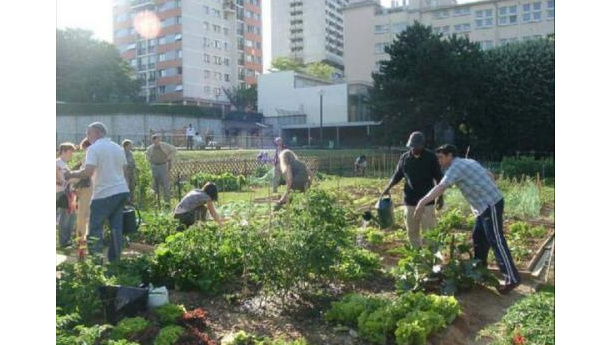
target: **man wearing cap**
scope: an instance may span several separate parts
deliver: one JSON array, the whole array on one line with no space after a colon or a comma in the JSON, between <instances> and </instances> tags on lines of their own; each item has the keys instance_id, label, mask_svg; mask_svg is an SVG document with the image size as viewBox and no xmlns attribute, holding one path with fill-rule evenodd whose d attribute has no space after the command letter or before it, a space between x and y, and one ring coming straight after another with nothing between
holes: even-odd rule
<instances>
[{"instance_id":1,"label":"man wearing cap","mask_svg":"<svg viewBox=\"0 0 610 345\"><path fill-rule=\"evenodd\" d=\"M153 187L156 195L160 194L160 188L163 188L164 200L168 205L170 201L170 193L169 172L171 168L171 164L175 156L177 151L175 147L165 142L161 142L159 134L153 134L152 139L152 144L147 148L146 153L147 160L150 162L151 167Z\"/></svg>"},{"instance_id":2,"label":"man wearing cap","mask_svg":"<svg viewBox=\"0 0 610 345\"><path fill-rule=\"evenodd\" d=\"M127 164L125 154L121 146L106 137L106 127L100 122L94 122L88 126L86 136L91 145L87 150L84 168L77 171L69 171L65 173L66 178L91 178L92 186L92 192L90 208L89 231L87 238L90 254L101 254L103 247L103 223L108 220L111 230L110 247L108 253L108 261L118 261L121 255L123 223L123 207L130 195L125 176L125 171Z\"/></svg>"},{"instance_id":3,"label":"man wearing cap","mask_svg":"<svg viewBox=\"0 0 610 345\"><path fill-rule=\"evenodd\" d=\"M283 150L287 148L283 143L283 139L281 137L277 137L273 140L276 147L274 159L274 174L272 182L272 187L273 193L277 193L277 189L282 175L280 167L279 155Z\"/></svg>"},{"instance_id":4,"label":"man wearing cap","mask_svg":"<svg viewBox=\"0 0 610 345\"><path fill-rule=\"evenodd\" d=\"M499 267L505 278L504 284L498 287L498 292L505 295L520 284L520 277L513 261L503 233L503 211L504 203L503 196L494 181L493 174L473 159L464 159L457 157L457 148L450 144L446 144L436 149L436 155L441 166L446 169L445 175L438 185L431 190L426 196L419 201L415 213L415 217L420 217L424 211L425 205L441 195L446 188L456 184L470 205L476 217L476 221L472 236L474 247L475 258L479 259L484 267L486 267L488 254L490 246L493 250Z\"/></svg>"},{"instance_id":5,"label":"man wearing cap","mask_svg":"<svg viewBox=\"0 0 610 345\"><path fill-rule=\"evenodd\" d=\"M408 235L411 245L417 248L421 247L422 243L420 229L425 231L436 226L435 209L434 210L435 199L428 201L422 211L422 216L419 220L414 218L414 211L419 202L434 186L440 182L443 176L439 164L433 151L425 148L425 136L420 132L413 132L410 136L407 145L408 151L401 156L397 165L393 176L383 191L382 196L388 194L391 188L405 178L404 188L405 220ZM440 209L443 204L442 196L436 200L436 206Z\"/></svg>"}]
</instances>

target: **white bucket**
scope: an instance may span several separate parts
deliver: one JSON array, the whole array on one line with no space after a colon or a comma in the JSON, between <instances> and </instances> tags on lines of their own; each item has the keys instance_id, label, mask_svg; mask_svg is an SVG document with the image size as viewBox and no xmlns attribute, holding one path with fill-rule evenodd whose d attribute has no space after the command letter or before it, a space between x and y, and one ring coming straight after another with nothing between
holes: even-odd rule
<instances>
[{"instance_id":1,"label":"white bucket","mask_svg":"<svg viewBox=\"0 0 610 345\"><path fill-rule=\"evenodd\" d=\"M150 285L148 290L148 301L147 305L149 309L156 308L165 305L169 303L168 292L167 288L164 286L156 288Z\"/></svg>"}]
</instances>

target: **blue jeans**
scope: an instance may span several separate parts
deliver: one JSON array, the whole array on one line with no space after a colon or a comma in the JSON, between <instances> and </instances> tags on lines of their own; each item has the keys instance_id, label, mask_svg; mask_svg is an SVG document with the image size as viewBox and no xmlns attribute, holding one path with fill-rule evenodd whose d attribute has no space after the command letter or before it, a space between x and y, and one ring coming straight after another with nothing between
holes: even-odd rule
<instances>
[{"instance_id":1,"label":"blue jeans","mask_svg":"<svg viewBox=\"0 0 610 345\"><path fill-rule=\"evenodd\" d=\"M69 245L71 241L75 226L76 213L69 213L68 209L59 208L59 243L61 247L65 247Z\"/></svg>"},{"instance_id":2,"label":"blue jeans","mask_svg":"<svg viewBox=\"0 0 610 345\"><path fill-rule=\"evenodd\" d=\"M89 233L87 237L88 246L90 254L101 254L103 250L103 225L105 220L108 220L111 231L111 242L108 253L108 260L112 262L116 261L120 258L122 246L123 216L123 207L129 197L129 192L116 194L106 198L91 200L90 210Z\"/></svg>"},{"instance_id":3,"label":"blue jeans","mask_svg":"<svg viewBox=\"0 0 610 345\"><path fill-rule=\"evenodd\" d=\"M71 238L75 228L76 213L69 213L68 209L58 208L57 209L59 216L58 226L59 230L59 243L61 247L64 247L70 245ZM62 193L56 193L56 200L57 200Z\"/></svg>"},{"instance_id":4,"label":"blue jeans","mask_svg":"<svg viewBox=\"0 0 610 345\"><path fill-rule=\"evenodd\" d=\"M473 234L474 251L475 257L481 261L485 268L487 265L487 260L489 249L493 249L498 266L505 277L505 283L519 283L521 280L519 273L514 263L503 233L503 215L504 201L503 199L494 205L490 205L483 213L476 218L476 222Z\"/></svg>"}]
</instances>

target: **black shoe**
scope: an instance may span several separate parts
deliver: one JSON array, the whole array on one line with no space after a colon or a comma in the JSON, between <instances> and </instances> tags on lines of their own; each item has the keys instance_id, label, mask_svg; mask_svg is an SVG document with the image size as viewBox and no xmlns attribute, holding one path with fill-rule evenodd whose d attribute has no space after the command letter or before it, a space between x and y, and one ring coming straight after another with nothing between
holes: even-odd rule
<instances>
[{"instance_id":1,"label":"black shoe","mask_svg":"<svg viewBox=\"0 0 610 345\"><path fill-rule=\"evenodd\" d=\"M509 284L502 284L497 287L497 291L502 295L507 295L507 294L521 284L519 283L513 283Z\"/></svg>"}]
</instances>

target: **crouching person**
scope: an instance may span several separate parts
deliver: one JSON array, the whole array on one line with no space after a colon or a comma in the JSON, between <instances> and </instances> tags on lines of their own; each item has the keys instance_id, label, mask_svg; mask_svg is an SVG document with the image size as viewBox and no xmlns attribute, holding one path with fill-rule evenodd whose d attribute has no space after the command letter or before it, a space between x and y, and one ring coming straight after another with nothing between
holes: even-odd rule
<instances>
[{"instance_id":1,"label":"crouching person","mask_svg":"<svg viewBox=\"0 0 610 345\"><path fill-rule=\"evenodd\" d=\"M208 181L201 189L194 189L183 197L174 210L174 218L180 221L180 226L178 227L178 231L182 231L193 225L198 220L206 220L206 212L209 212L210 214L219 225L222 225L222 220L217 213L214 206L214 202L218 200L218 191L216 185Z\"/></svg>"}]
</instances>

